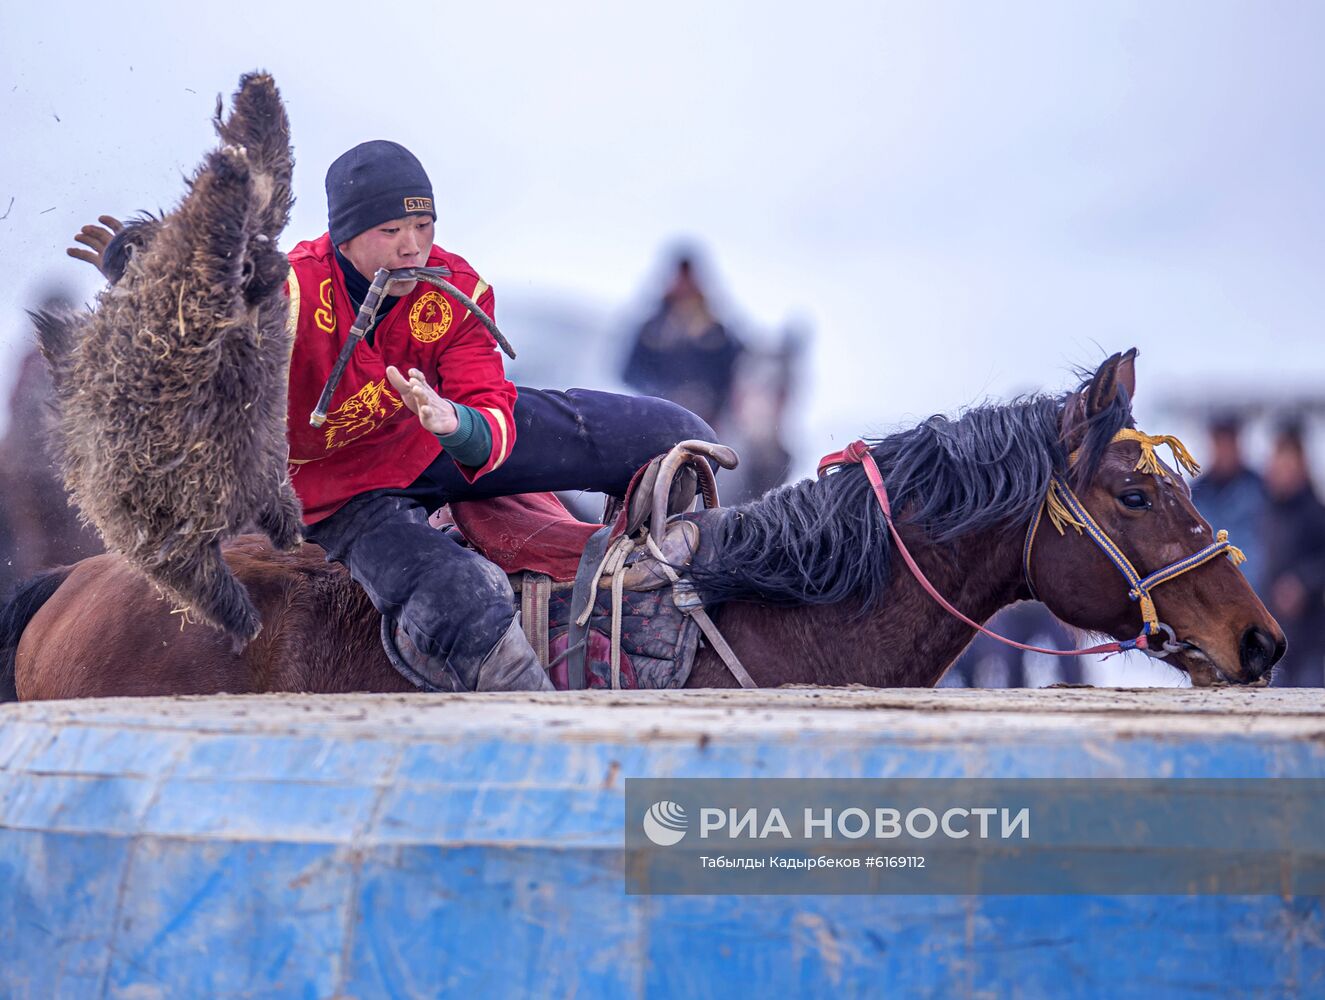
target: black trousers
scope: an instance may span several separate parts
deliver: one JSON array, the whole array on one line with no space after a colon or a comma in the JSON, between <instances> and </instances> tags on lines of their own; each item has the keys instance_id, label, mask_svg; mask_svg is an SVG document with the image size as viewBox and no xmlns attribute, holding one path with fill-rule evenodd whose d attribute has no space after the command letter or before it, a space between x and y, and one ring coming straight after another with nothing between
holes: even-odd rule
<instances>
[{"instance_id":1,"label":"black trousers","mask_svg":"<svg viewBox=\"0 0 1325 1000\"><path fill-rule=\"evenodd\" d=\"M689 411L666 400L577 389L558 391L520 388L515 408L516 444L506 463L473 484L467 484L448 455L443 454L406 488L370 492L356 497L330 517L308 528L308 538L326 549L328 559L344 563L380 613L398 623L416 647L454 670L466 688L473 691L479 665L506 631L514 617L513 594L503 571L428 524L428 514L445 503L529 492L587 490L622 496L637 468L680 441L692 438L715 440L711 427Z\"/></svg>"}]
</instances>

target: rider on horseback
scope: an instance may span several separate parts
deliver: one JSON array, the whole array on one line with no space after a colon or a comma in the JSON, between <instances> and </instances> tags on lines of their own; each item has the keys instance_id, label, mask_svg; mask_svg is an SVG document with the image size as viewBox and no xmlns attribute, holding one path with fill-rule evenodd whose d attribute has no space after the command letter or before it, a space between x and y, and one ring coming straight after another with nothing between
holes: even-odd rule
<instances>
[{"instance_id":1,"label":"rider on horseback","mask_svg":"<svg viewBox=\"0 0 1325 1000\"><path fill-rule=\"evenodd\" d=\"M400 144L379 140L359 144L336 160L327 173L329 232L290 251L290 321L295 337L290 373L288 433L292 480L303 506L307 537L348 568L383 616L382 641L392 664L409 680L427 690L549 690L553 688L516 620L512 590L502 570L428 524L428 513L449 502L538 491L591 490L621 497L638 467L686 438L714 439L712 430L698 417L671 402L579 389L559 391L516 388L507 380L495 339L463 303L428 283L391 282L372 328L351 358L324 425L315 429L307 421L377 270L439 265L450 269L452 283L492 317L493 291L464 259L433 244L435 214L432 185L420 162ZM109 233L88 226L78 238L98 252L70 251L101 266L116 255Z\"/></svg>"}]
</instances>

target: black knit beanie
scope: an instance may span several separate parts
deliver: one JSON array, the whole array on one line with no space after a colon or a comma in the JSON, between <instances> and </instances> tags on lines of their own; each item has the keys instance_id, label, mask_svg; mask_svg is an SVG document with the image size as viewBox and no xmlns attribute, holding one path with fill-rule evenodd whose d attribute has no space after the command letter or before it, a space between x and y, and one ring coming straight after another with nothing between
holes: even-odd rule
<instances>
[{"instance_id":1,"label":"black knit beanie","mask_svg":"<svg viewBox=\"0 0 1325 1000\"><path fill-rule=\"evenodd\" d=\"M326 179L328 206L329 232L333 245L339 245L381 223L413 214L426 214L436 219L430 181L419 160L403 146L387 140L375 140L362 143L337 158L329 168Z\"/></svg>"}]
</instances>

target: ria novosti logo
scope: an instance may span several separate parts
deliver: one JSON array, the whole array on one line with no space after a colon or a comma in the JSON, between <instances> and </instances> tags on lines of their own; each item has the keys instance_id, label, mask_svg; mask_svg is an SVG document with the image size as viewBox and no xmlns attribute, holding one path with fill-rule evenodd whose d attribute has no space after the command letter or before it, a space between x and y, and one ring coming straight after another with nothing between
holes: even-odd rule
<instances>
[{"instance_id":1,"label":"ria novosti logo","mask_svg":"<svg viewBox=\"0 0 1325 1000\"><path fill-rule=\"evenodd\" d=\"M650 841L659 846L672 846L681 841L686 835L688 824L685 810L675 802L665 800L654 803L646 812L643 821L643 829Z\"/></svg>"}]
</instances>

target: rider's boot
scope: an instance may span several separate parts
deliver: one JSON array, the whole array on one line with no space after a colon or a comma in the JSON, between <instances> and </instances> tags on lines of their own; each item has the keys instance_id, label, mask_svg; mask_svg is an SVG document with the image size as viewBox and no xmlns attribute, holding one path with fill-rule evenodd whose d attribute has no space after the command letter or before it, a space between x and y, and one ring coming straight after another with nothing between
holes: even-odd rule
<instances>
[{"instance_id":1,"label":"rider's boot","mask_svg":"<svg viewBox=\"0 0 1325 1000\"><path fill-rule=\"evenodd\" d=\"M484 691L518 690L551 691L556 690L521 627L519 619L515 618L502 636L479 665L475 690Z\"/></svg>"},{"instance_id":2,"label":"rider's boot","mask_svg":"<svg viewBox=\"0 0 1325 1000\"><path fill-rule=\"evenodd\" d=\"M392 665L405 677L424 690L449 692L517 690L555 690L520 626L518 619L513 619L507 629L480 662L461 664L458 671L446 658L428 654L419 648L400 625L389 622L384 615L382 627L382 644Z\"/></svg>"},{"instance_id":3,"label":"rider's boot","mask_svg":"<svg viewBox=\"0 0 1325 1000\"><path fill-rule=\"evenodd\" d=\"M444 658L430 655L419 649L402 626L383 614L381 628L381 643L393 667L407 679L425 691L460 692L468 690L455 671Z\"/></svg>"}]
</instances>

